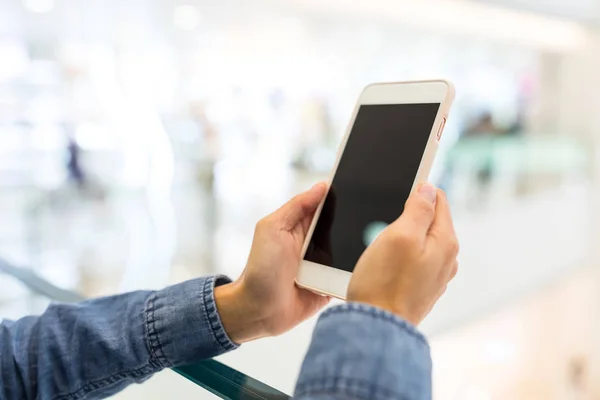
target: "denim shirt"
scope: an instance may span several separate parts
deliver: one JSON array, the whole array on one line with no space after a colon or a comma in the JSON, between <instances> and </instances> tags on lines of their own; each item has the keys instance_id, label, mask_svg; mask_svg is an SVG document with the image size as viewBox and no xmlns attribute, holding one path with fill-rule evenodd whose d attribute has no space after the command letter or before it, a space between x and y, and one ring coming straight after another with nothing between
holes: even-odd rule
<instances>
[{"instance_id":1,"label":"denim shirt","mask_svg":"<svg viewBox=\"0 0 600 400\"><path fill-rule=\"evenodd\" d=\"M190 281L158 291L141 291L92 300L77 304L53 304L40 317L26 317L17 321L3 321L0 325L0 400L27 399L54 400L99 399L115 394L130 384L142 382L160 370L220 355L237 347L228 337L222 325L215 305L214 286L228 281L221 277L207 277ZM390 313L365 305L349 303L326 310L319 319L297 385L294 399L311 400L363 399L376 400L431 399L431 364L428 344L413 327Z\"/></svg>"}]
</instances>

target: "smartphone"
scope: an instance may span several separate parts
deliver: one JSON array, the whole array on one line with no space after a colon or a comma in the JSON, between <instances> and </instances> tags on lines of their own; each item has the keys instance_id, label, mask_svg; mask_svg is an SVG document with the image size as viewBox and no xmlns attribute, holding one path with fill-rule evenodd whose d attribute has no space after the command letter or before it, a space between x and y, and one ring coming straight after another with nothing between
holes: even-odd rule
<instances>
[{"instance_id":1,"label":"smartphone","mask_svg":"<svg viewBox=\"0 0 600 400\"><path fill-rule=\"evenodd\" d=\"M336 163L331 176L327 195L315 214L303 247L302 260L296 281L299 286L320 294L345 299L348 286L355 265L365 249L383 229L401 215L407 198L418 183L426 181L433 163L454 96L454 86L446 80L422 81L372 84L366 87L360 96L349 126L340 146Z\"/></svg>"}]
</instances>

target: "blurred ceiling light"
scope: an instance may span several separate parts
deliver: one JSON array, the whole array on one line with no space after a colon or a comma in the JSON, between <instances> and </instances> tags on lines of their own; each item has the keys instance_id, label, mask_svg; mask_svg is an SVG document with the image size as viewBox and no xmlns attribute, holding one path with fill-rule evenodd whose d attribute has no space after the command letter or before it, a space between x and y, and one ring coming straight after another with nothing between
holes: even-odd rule
<instances>
[{"instance_id":1,"label":"blurred ceiling light","mask_svg":"<svg viewBox=\"0 0 600 400\"><path fill-rule=\"evenodd\" d=\"M54 0L23 0L24 6L30 11L36 13L47 13L51 12L54 8Z\"/></svg>"},{"instance_id":2,"label":"blurred ceiling light","mask_svg":"<svg viewBox=\"0 0 600 400\"><path fill-rule=\"evenodd\" d=\"M173 19L175 26L182 30L191 31L197 28L201 22L201 18L200 14L198 10L195 6L191 5L179 5L174 9Z\"/></svg>"},{"instance_id":3,"label":"blurred ceiling light","mask_svg":"<svg viewBox=\"0 0 600 400\"><path fill-rule=\"evenodd\" d=\"M410 26L432 30L469 35L477 38L498 40L509 43L536 47L554 51L569 51L584 47L588 38L588 32L583 26L575 21L488 4L484 4L462 0L363 0L350 2L346 0L279 0L279 2L319 11L338 14L343 13L366 17L384 18Z\"/></svg>"}]
</instances>

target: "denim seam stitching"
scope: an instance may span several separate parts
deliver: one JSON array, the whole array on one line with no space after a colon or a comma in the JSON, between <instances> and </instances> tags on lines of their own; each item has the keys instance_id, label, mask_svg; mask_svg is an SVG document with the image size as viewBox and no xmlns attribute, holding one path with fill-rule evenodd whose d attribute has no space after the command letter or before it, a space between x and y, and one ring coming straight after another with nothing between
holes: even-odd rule
<instances>
[{"instance_id":1,"label":"denim seam stitching","mask_svg":"<svg viewBox=\"0 0 600 400\"><path fill-rule=\"evenodd\" d=\"M385 396L381 397L375 392L374 397L370 396L366 396L364 397L346 388L343 388L336 393L351 397L344 397L344 399L348 400L352 399L357 400L388 400L392 399L399 400L411 400L411 398L406 396L395 393L390 396ZM332 395L332 393L324 388L320 390L313 390L305 391L301 393L297 391L296 396L305 395Z\"/></svg>"},{"instance_id":2,"label":"denim seam stitching","mask_svg":"<svg viewBox=\"0 0 600 400\"><path fill-rule=\"evenodd\" d=\"M425 338L421 334L417 332L404 321L396 319L396 317L382 310L367 308L358 304L345 304L336 308L332 308L325 311L322 316L322 320L331 316L349 311L355 311L364 315L387 322L390 322L399 327L406 332L420 341L427 346L429 346Z\"/></svg>"},{"instance_id":3,"label":"denim seam stitching","mask_svg":"<svg viewBox=\"0 0 600 400\"><path fill-rule=\"evenodd\" d=\"M116 373L100 380L87 383L74 392L54 397L54 400L76 400L81 398L96 389L101 389L111 384L117 383L122 379L143 377L158 370L154 364L151 362L137 369Z\"/></svg>"},{"instance_id":4,"label":"denim seam stitching","mask_svg":"<svg viewBox=\"0 0 600 400\"><path fill-rule=\"evenodd\" d=\"M344 397L344 400L377 400L372 398L367 397L363 397L354 393L346 392L342 391L342 395L350 397ZM314 390L316 391L305 392L301 395L324 395L325 400L331 397L326 397L332 395L331 391L323 390ZM412 399L406 398L400 398L397 400L410 400ZM385 398L385 400L389 400L389 398ZM296 397L298 394L296 392Z\"/></svg>"},{"instance_id":5,"label":"denim seam stitching","mask_svg":"<svg viewBox=\"0 0 600 400\"><path fill-rule=\"evenodd\" d=\"M203 309L210 326L213 337L223 350L228 351L235 349L237 347L228 338L220 322L216 306L216 302L214 299L214 290L211 290L214 286L216 282L215 276L205 280L202 290ZM209 312L209 303L211 305L211 309ZM214 317L210 315L214 313Z\"/></svg>"},{"instance_id":6,"label":"denim seam stitching","mask_svg":"<svg viewBox=\"0 0 600 400\"><path fill-rule=\"evenodd\" d=\"M377 398L387 399L391 397L404 400L409 398L391 389L375 385L370 382L359 379L339 377L319 377L306 382L298 383L296 390L296 395L300 395L320 393L325 393L332 389L354 396L360 397L361 396L352 389L362 389L367 391L372 396L366 397L370 400L372 400L372 397Z\"/></svg>"},{"instance_id":7,"label":"denim seam stitching","mask_svg":"<svg viewBox=\"0 0 600 400\"><path fill-rule=\"evenodd\" d=\"M146 329L148 340L148 344L150 349L151 357L155 359L162 368L166 368L171 366L171 364L165 355L164 351L156 326L156 319L155 315L156 305L155 305L157 294L153 293L148 300L148 305L146 311Z\"/></svg>"}]
</instances>

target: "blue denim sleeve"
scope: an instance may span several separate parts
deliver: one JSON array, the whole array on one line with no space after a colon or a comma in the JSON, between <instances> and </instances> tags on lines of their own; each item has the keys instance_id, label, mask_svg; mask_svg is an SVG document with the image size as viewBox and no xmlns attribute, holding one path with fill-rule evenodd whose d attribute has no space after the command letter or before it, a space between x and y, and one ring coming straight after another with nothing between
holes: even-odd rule
<instances>
[{"instance_id":1,"label":"blue denim sleeve","mask_svg":"<svg viewBox=\"0 0 600 400\"><path fill-rule=\"evenodd\" d=\"M423 336L412 326L389 312L362 304L348 303L325 311L316 326L310 347L301 370L294 399L299 400L340 400L344 399L365 400L427 400L431 399L431 363L429 347Z\"/></svg>"},{"instance_id":2,"label":"blue denim sleeve","mask_svg":"<svg viewBox=\"0 0 600 400\"><path fill-rule=\"evenodd\" d=\"M0 399L7 400L19 399L70 400L107 397L119 391L129 384L142 382L161 369L181 365L216 356L236 347L226 335L218 315L214 298L214 285L229 282L224 277L208 277L190 281L158 291L141 291L92 300L77 304L52 304L40 317L28 317L15 321L4 321L0 326Z\"/></svg>"}]
</instances>

